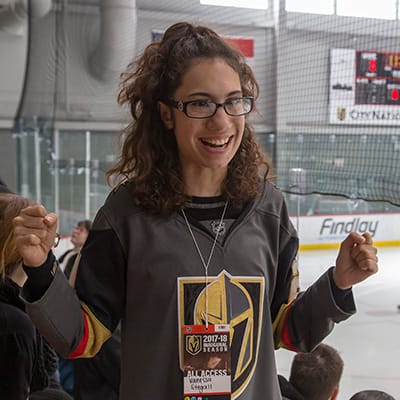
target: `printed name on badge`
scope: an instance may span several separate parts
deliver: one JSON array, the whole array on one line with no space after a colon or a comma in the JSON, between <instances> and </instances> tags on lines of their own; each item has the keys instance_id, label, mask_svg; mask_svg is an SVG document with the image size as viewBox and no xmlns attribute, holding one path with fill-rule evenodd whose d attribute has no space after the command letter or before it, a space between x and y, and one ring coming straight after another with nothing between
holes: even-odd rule
<instances>
[{"instance_id":1,"label":"printed name on badge","mask_svg":"<svg viewBox=\"0 0 400 400\"><path fill-rule=\"evenodd\" d=\"M204 325L186 325L183 327L184 351L184 393L183 400L229 400L231 391L230 339L229 338L230 329L229 325Z\"/></svg>"}]
</instances>

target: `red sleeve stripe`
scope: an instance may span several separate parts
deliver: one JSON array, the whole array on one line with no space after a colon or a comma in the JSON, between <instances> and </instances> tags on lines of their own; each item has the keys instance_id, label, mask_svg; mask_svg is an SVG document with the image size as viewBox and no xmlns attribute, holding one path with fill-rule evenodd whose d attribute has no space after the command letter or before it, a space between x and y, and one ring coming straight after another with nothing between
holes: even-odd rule
<instances>
[{"instance_id":1,"label":"red sleeve stripe","mask_svg":"<svg viewBox=\"0 0 400 400\"><path fill-rule=\"evenodd\" d=\"M81 303L81 307L83 315L84 329L83 336L79 344L75 350L70 354L69 358L75 358L79 357L86 358L92 357L97 354L100 349L105 341L111 337L111 332L96 316L92 311L89 306L82 302Z\"/></svg>"},{"instance_id":2,"label":"red sleeve stripe","mask_svg":"<svg viewBox=\"0 0 400 400\"><path fill-rule=\"evenodd\" d=\"M291 342L289 331L289 325L288 321L291 307L289 306L285 311L284 321L281 332L281 341L284 345L284 347L288 349L294 351L298 351L295 347Z\"/></svg>"},{"instance_id":3,"label":"red sleeve stripe","mask_svg":"<svg viewBox=\"0 0 400 400\"><path fill-rule=\"evenodd\" d=\"M89 330L87 318L86 313L82 310L81 309L82 312L84 324L84 331L83 336L79 344L75 350L71 353L70 354L68 358L72 359L80 357L84 352L88 342L89 334Z\"/></svg>"}]
</instances>

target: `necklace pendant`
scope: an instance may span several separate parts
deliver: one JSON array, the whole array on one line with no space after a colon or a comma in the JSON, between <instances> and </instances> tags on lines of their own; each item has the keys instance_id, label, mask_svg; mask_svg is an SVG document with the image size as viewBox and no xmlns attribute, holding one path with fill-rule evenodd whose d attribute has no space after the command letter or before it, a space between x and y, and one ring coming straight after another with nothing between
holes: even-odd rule
<instances>
[{"instance_id":1,"label":"necklace pendant","mask_svg":"<svg viewBox=\"0 0 400 400\"><path fill-rule=\"evenodd\" d=\"M182 209L181 211L188 229L192 238L193 242L195 246L204 268L205 272L205 276L207 277L207 272L217 241L219 235L225 233L226 229L224 218L225 214L228 204L226 201L222 214L220 221L212 221L211 226L215 235L215 236L210 252L210 253L208 258L206 262L201 252L193 232L186 215L185 211ZM214 227L213 225L214 222Z\"/></svg>"},{"instance_id":2,"label":"necklace pendant","mask_svg":"<svg viewBox=\"0 0 400 400\"><path fill-rule=\"evenodd\" d=\"M224 221L222 221L214 220L210 222L212 232L216 235L223 236L226 232L226 226Z\"/></svg>"}]
</instances>

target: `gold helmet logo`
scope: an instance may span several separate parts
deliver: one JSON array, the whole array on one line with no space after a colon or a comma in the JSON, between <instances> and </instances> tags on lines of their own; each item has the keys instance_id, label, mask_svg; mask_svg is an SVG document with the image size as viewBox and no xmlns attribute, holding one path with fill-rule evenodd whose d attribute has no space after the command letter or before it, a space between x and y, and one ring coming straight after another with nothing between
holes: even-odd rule
<instances>
[{"instance_id":1,"label":"gold helmet logo","mask_svg":"<svg viewBox=\"0 0 400 400\"><path fill-rule=\"evenodd\" d=\"M179 328L181 332L184 325L203 325L207 322L214 325L225 324L230 324L230 332L229 337L231 352L232 400L236 398L248 385L253 375L257 359L257 350L260 344L261 326L264 298L264 289L265 285L264 278L259 276L233 276L224 270L218 276L200 277L186 277L178 278L178 292ZM186 341L180 345L180 360L182 371L184 370L184 356L187 346ZM197 349L195 341L190 343L192 353Z\"/></svg>"},{"instance_id":2,"label":"gold helmet logo","mask_svg":"<svg viewBox=\"0 0 400 400\"><path fill-rule=\"evenodd\" d=\"M342 107L339 107L337 110L337 116L338 120L343 121L346 119L346 109Z\"/></svg>"},{"instance_id":3,"label":"gold helmet logo","mask_svg":"<svg viewBox=\"0 0 400 400\"><path fill-rule=\"evenodd\" d=\"M235 337L235 330L237 326L241 325L242 345L233 378L234 382L241 375L254 357L253 350L253 338L254 322L253 318L254 310L250 296L241 284L233 279L228 280L225 275L221 275L206 287L199 296L195 308L195 324L205 324L206 320L212 324L230 324L230 332L231 344ZM231 298L236 304L229 305L227 301L227 292L229 289L230 295L234 290L237 294ZM208 298L208 307L206 307L206 302Z\"/></svg>"},{"instance_id":4,"label":"gold helmet logo","mask_svg":"<svg viewBox=\"0 0 400 400\"><path fill-rule=\"evenodd\" d=\"M236 398L247 386L254 372L257 359L257 350L260 344L261 326L263 308L265 283L263 277L246 277L240 276L234 277L224 270L218 276L200 277L184 277L178 279L179 317L179 329L186 325L204 325L207 320L209 324L230 324L230 343L231 353L232 399ZM186 342L181 343L180 352L181 368L184 369L183 355L186 349ZM191 352L196 350L195 343L191 343Z\"/></svg>"},{"instance_id":5,"label":"gold helmet logo","mask_svg":"<svg viewBox=\"0 0 400 400\"><path fill-rule=\"evenodd\" d=\"M186 338L186 344L185 342L187 352L192 355L196 355L202 351L202 341L201 336L195 335L188 335Z\"/></svg>"}]
</instances>

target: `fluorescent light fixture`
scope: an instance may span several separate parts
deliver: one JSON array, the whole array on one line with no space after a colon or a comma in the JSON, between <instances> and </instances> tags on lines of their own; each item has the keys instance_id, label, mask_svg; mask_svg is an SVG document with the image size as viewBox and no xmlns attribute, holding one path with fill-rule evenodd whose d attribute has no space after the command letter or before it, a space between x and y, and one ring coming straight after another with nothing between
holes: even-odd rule
<instances>
[{"instance_id":1,"label":"fluorescent light fixture","mask_svg":"<svg viewBox=\"0 0 400 400\"><path fill-rule=\"evenodd\" d=\"M337 15L350 16L369 18L390 19L396 19L396 0L379 0L379 2L369 2L364 0L360 0L342 1L338 0L337 5Z\"/></svg>"},{"instance_id":2,"label":"fluorescent light fixture","mask_svg":"<svg viewBox=\"0 0 400 400\"><path fill-rule=\"evenodd\" d=\"M332 0L286 0L286 11L293 12L298 12L319 14L332 15L334 12L334 1Z\"/></svg>"},{"instance_id":3,"label":"fluorescent light fixture","mask_svg":"<svg viewBox=\"0 0 400 400\"><path fill-rule=\"evenodd\" d=\"M396 0L381 0L377 1L357 0L337 0L336 3L337 10L337 15L371 18L392 19L396 19ZM319 14L334 15L334 0L285 0L286 11L293 12L298 12Z\"/></svg>"},{"instance_id":4,"label":"fluorescent light fixture","mask_svg":"<svg viewBox=\"0 0 400 400\"><path fill-rule=\"evenodd\" d=\"M268 1L270 0L200 0L200 4L203 5L210 5L230 7L248 8L266 10L268 7Z\"/></svg>"}]
</instances>

